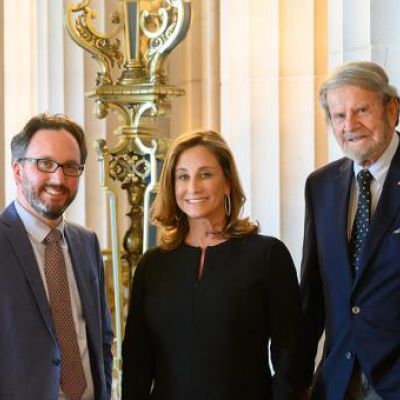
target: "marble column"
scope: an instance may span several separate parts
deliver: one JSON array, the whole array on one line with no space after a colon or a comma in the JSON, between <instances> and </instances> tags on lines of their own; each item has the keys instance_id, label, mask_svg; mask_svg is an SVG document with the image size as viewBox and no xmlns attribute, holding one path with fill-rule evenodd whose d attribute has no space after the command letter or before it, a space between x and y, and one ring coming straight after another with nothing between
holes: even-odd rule
<instances>
[{"instance_id":1,"label":"marble column","mask_svg":"<svg viewBox=\"0 0 400 400\"><path fill-rule=\"evenodd\" d=\"M300 2L286 0L280 2L280 133L281 177L280 181L281 195L281 236L289 247L297 265L300 264L303 235L304 205L304 186L305 180L309 173L317 167L327 161L327 137L324 127L322 114L320 113L317 95L319 81L326 72L327 67L326 54L327 46L325 29L327 16L325 1L315 2L311 0Z\"/></svg>"},{"instance_id":2,"label":"marble column","mask_svg":"<svg viewBox=\"0 0 400 400\"><path fill-rule=\"evenodd\" d=\"M323 131L316 98L316 83L326 71L326 40L324 34L324 23L327 19L325 2L303 1L253 0L245 3L240 1L221 1L221 131L227 138L236 154L244 185L249 201L246 212L261 223L262 232L279 237L286 242L298 266L301 256L304 210L303 194L305 177L318 165L326 161L327 140Z\"/></svg>"},{"instance_id":3,"label":"marble column","mask_svg":"<svg viewBox=\"0 0 400 400\"><path fill-rule=\"evenodd\" d=\"M376 62L385 68L389 75L392 84L400 89L400 10L398 1L394 0L329 0L329 28L328 32L329 44L328 53L329 69L347 61L358 60L368 60ZM334 160L342 155L331 134L329 146L329 159Z\"/></svg>"},{"instance_id":4,"label":"marble column","mask_svg":"<svg viewBox=\"0 0 400 400\"><path fill-rule=\"evenodd\" d=\"M170 56L168 69L170 82L185 89L186 93L184 97L173 100L171 118L169 122L169 133L172 138L189 130L206 129L220 130L220 51L219 22L220 18L219 9L220 0L203 0L201 1L192 1L192 20L190 29L186 38Z\"/></svg>"},{"instance_id":5,"label":"marble column","mask_svg":"<svg viewBox=\"0 0 400 400\"><path fill-rule=\"evenodd\" d=\"M37 106L36 91L37 86L36 77L37 68L36 61L36 31L37 25L36 2L29 0L3 1L3 33L4 45L2 57L4 62L3 67L3 75L4 79L3 94L4 106L2 110L4 117L3 121L4 135L2 139L4 147L4 157L2 161L4 168L3 176L4 196L4 206L14 199L16 193L14 179L12 173L10 144L12 136L19 132L25 123L35 111Z\"/></svg>"}]
</instances>

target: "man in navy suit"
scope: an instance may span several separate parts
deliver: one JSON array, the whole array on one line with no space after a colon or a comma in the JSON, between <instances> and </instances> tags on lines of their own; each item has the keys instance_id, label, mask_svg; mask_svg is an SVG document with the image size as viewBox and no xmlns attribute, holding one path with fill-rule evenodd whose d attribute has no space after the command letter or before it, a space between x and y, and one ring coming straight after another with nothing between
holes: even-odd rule
<instances>
[{"instance_id":1,"label":"man in navy suit","mask_svg":"<svg viewBox=\"0 0 400 400\"><path fill-rule=\"evenodd\" d=\"M63 213L76 196L87 153L84 134L80 126L64 115L40 114L29 121L21 132L12 139L12 167L17 189L16 199L0 216L0 376L0 399L27 400L54 400L59 399L110 400L111 388L112 359L111 348L113 336L110 324L110 317L105 297L103 264L96 235L84 228L64 220ZM49 233L55 234L56 242L50 251L47 243ZM59 278L60 267L66 279ZM59 269L54 273L53 266Z\"/></svg>"},{"instance_id":2,"label":"man in navy suit","mask_svg":"<svg viewBox=\"0 0 400 400\"><path fill-rule=\"evenodd\" d=\"M306 210L302 270L302 295L310 348L309 373L311 378L319 339L325 330L324 354L313 379L311 398L329 400L372 399L400 400L400 158L399 135L394 131L398 121L399 105L397 90L389 84L388 76L380 66L371 62L351 62L338 67L322 85L319 98L328 124L345 156L312 173L306 183Z\"/></svg>"}]
</instances>

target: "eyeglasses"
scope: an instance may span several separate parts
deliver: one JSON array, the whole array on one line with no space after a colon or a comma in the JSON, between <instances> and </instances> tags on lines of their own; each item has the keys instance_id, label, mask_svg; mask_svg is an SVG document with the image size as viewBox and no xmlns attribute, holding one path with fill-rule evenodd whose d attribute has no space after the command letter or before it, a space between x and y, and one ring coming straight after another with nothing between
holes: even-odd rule
<instances>
[{"instance_id":1,"label":"eyeglasses","mask_svg":"<svg viewBox=\"0 0 400 400\"><path fill-rule=\"evenodd\" d=\"M65 176L77 177L81 175L84 169L84 166L74 162L68 162L64 164L58 163L57 161L50 159L44 159L30 158L21 158L17 160L18 162L25 161L29 161L36 164L37 169L42 172L49 173L55 173L58 168L61 167Z\"/></svg>"}]
</instances>

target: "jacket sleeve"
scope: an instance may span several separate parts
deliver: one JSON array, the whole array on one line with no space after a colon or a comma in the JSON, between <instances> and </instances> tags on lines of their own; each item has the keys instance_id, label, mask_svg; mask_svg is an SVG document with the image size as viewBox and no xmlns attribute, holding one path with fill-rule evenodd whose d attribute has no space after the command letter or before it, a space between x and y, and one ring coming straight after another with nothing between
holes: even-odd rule
<instances>
[{"instance_id":1,"label":"jacket sleeve","mask_svg":"<svg viewBox=\"0 0 400 400\"><path fill-rule=\"evenodd\" d=\"M305 205L306 203L305 215L303 253L301 268L301 283L302 305L305 322L307 345L307 358L306 371L310 384L315 368L315 359L318 347L318 344L324 330L325 321L324 302L322 283L319 263L317 238L313 210L313 206L311 192L311 183L309 178L306 183L305 196Z\"/></svg>"},{"instance_id":2,"label":"jacket sleeve","mask_svg":"<svg viewBox=\"0 0 400 400\"><path fill-rule=\"evenodd\" d=\"M144 316L144 304L146 288L145 285L145 275L146 253L139 263L135 272L132 288L132 294L128 314L122 351L123 364L122 373L122 400L145 400L150 398L151 388L154 375L153 371L154 359L150 335L146 327Z\"/></svg>"},{"instance_id":3,"label":"jacket sleeve","mask_svg":"<svg viewBox=\"0 0 400 400\"><path fill-rule=\"evenodd\" d=\"M307 386L304 374L305 355L304 350L304 337L300 293L296 272L291 256L282 242L276 240L272 247L269 260L270 272L268 277L269 309L269 318L271 341L270 349L272 362L275 373L273 377L273 400L298 400L304 392Z\"/></svg>"}]
</instances>

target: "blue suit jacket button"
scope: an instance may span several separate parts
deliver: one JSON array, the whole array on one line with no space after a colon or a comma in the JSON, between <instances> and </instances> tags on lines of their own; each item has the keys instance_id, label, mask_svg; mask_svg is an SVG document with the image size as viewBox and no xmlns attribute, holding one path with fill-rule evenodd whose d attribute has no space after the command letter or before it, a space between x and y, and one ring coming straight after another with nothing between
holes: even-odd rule
<instances>
[{"instance_id":1,"label":"blue suit jacket button","mask_svg":"<svg viewBox=\"0 0 400 400\"><path fill-rule=\"evenodd\" d=\"M57 358L52 360L54 365L59 366L60 364L60 359Z\"/></svg>"},{"instance_id":2,"label":"blue suit jacket button","mask_svg":"<svg viewBox=\"0 0 400 400\"><path fill-rule=\"evenodd\" d=\"M360 310L361 311L359 306L353 306L351 310L353 315L357 315L360 314Z\"/></svg>"},{"instance_id":3,"label":"blue suit jacket button","mask_svg":"<svg viewBox=\"0 0 400 400\"><path fill-rule=\"evenodd\" d=\"M351 360L353 357L353 353L351 351L347 351L345 354L345 358L348 360Z\"/></svg>"}]
</instances>

